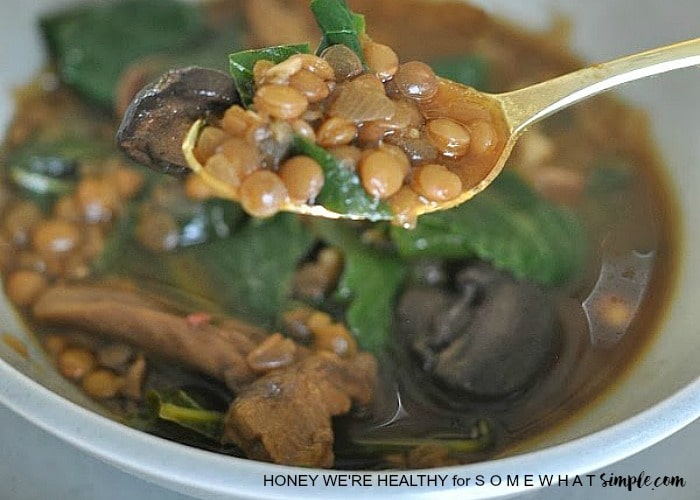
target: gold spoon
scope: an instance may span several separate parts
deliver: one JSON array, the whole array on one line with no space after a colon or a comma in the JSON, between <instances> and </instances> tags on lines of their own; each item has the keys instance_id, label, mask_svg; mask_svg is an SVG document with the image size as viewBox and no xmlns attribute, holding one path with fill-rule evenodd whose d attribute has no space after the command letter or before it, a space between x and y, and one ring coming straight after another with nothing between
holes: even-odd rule
<instances>
[{"instance_id":1,"label":"gold spoon","mask_svg":"<svg viewBox=\"0 0 700 500\"><path fill-rule=\"evenodd\" d=\"M457 197L446 202L432 202L417 206L415 210L416 216L432 212L453 208L467 201L490 185L502 170L518 139L529 126L559 111L583 100L629 82L678 69L700 65L700 38L698 38L639 53L583 69L521 89L499 94L481 93L472 88L443 79L439 83L448 88L456 103L463 99L468 102L479 101L499 115L507 138L498 158L487 169L480 181L466 189ZM205 123L202 119L192 126L183 143L183 152L190 168L221 197L236 199L235 192L230 186L208 173L194 156L194 147ZM322 206L288 202L282 207L283 211L329 218L364 219L368 216L353 213L343 214L332 211ZM371 220L392 219L386 216L377 216Z\"/></svg>"}]
</instances>

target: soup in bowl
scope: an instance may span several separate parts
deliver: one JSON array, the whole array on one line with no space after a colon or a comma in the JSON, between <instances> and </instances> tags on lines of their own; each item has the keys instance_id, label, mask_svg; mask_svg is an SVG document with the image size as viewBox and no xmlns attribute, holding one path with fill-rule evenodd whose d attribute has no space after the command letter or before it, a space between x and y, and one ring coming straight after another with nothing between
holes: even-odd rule
<instances>
[{"instance_id":1,"label":"soup in bowl","mask_svg":"<svg viewBox=\"0 0 700 500\"><path fill-rule=\"evenodd\" d=\"M474 200L450 212L422 216L413 228L322 220L283 214L259 219L202 189L193 175L180 179L155 174L122 154L113 144L116 127L140 89L168 69L194 65L226 69L230 52L320 38L306 2L224 2L201 5L138 1L43 13L41 29L52 63L18 92L3 154L3 281L7 298L2 348L9 381L3 400L42 426L129 470L201 494L259 492L262 475L300 466L349 470L448 468L470 474L548 457L538 467L564 463L568 474L611 462L659 439L698 416L692 301L697 264L680 237L692 222L692 126L689 110L662 98L662 80L637 86L645 112L608 97L582 104L526 132L499 181ZM417 97L394 87L401 69L419 60L433 73L491 92L512 89L572 70L582 63L563 50L564 28L542 35L526 34L466 4L350 2L366 19L367 38L356 21L353 34L367 65L338 78L350 55L339 62L328 48L304 59L331 64L336 78L321 82L337 103L360 78L381 85L392 116L361 120L346 116L338 129L309 103L308 115L267 119L261 102L235 104L207 115L212 131L208 162L228 174L249 160L276 175L294 155L285 134L303 135L325 159L357 185L363 184L370 151L407 162L414 171L400 186L421 197L420 170L450 155L439 135L413 133L434 130ZM598 59L647 47L587 44L586 18L559 7L574 20L572 43ZM306 89L319 80L309 66L288 75L287 88ZM396 53L396 72L377 71L371 53ZM454 122L474 145L484 126L474 122ZM687 75L678 76L674 95L694 99ZM626 438L648 424L656 429L631 445ZM404 130L389 121L401 112L408 116ZM132 48L107 43L127 37L137 41ZM269 55L268 78L283 61ZM383 193L367 191L372 203L384 203ZM327 42L346 54L350 43Z\"/></svg>"}]
</instances>

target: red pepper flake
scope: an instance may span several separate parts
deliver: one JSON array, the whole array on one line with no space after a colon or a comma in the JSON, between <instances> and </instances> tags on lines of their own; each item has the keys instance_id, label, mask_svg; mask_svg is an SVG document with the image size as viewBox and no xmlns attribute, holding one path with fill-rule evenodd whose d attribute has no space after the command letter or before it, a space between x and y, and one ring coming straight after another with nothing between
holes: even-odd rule
<instances>
[{"instance_id":1,"label":"red pepper flake","mask_svg":"<svg viewBox=\"0 0 700 500\"><path fill-rule=\"evenodd\" d=\"M189 326L193 328L197 328L210 323L213 317L208 313L204 312L196 312L186 316L186 320Z\"/></svg>"}]
</instances>

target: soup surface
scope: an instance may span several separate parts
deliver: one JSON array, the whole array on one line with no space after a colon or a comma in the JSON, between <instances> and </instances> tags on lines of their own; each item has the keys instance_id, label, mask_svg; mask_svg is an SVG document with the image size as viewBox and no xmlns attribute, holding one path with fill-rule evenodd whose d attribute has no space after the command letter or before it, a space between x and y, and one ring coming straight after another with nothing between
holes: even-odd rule
<instances>
[{"instance_id":1,"label":"soup surface","mask_svg":"<svg viewBox=\"0 0 700 500\"><path fill-rule=\"evenodd\" d=\"M0 263L5 293L33 328L59 372L105 406L121 422L170 439L230 455L285 464L358 469L431 467L482 460L503 454L564 420L613 384L651 336L667 301L675 268L673 244L677 237L663 177L641 112L610 98L600 97L556 115L524 134L503 174L492 187L458 209L421 216L414 228L278 214L257 220L232 201L212 197L191 175L184 180L158 174L128 159L113 145L116 128L137 91L168 69L196 65L227 70L228 55L243 49L318 40L321 36L306 0L227 0L200 5L164 0L126 0L49 14L40 23L52 60L37 79L17 92L17 111L4 143L0 192ZM463 3L355 0L349 6L366 15L367 30L374 42L395 49L401 63L423 62L439 75L491 93L517 88L575 69L579 62L561 49L563 34L527 35ZM430 142L367 120L336 145L325 121L306 117L307 140L352 180L363 174L361 146L371 138L377 151L399 151L411 158L414 177L440 154L449 160L453 144L439 152ZM254 122L230 145L216 143L209 152L233 163L242 161L241 143L274 144L275 124ZM408 106L391 75L377 81L398 106ZM474 142L480 126L466 126ZM291 127L298 116L278 117ZM344 3L320 1L329 9Z\"/></svg>"}]
</instances>

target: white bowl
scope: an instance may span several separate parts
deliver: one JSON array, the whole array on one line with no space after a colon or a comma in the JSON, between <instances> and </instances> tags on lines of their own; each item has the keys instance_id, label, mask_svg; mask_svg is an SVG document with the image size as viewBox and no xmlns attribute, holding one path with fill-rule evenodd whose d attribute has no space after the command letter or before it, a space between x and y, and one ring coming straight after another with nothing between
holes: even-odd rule
<instances>
[{"instance_id":1,"label":"white bowl","mask_svg":"<svg viewBox=\"0 0 700 500\"><path fill-rule=\"evenodd\" d=\"M564 425L547 434L526 452L509 458L430 472L468 477L506 477L515 473L573 475L588 473L645 449L700 417L700 315L697 310L700 297L700 231L700 199L696 194L700 181L700 92L697 84L700 72L695 68L631 85L623 93L625 97L647 109L680 206L684 239L680 272L675 295L659 333L635 365L602 397ZM34 340L28 337L20 321L4 301L0 301L1 329L23 339L30 349L28 361L0 342L0 401L39 427L121 469L167 487L202 498L289 498L304 497L343 498L352 493L349 488L265 488L264 475L321 472L277 466L212 454L156 438L120 425L100 415L97 408L70 384L58 377ZM624 54L698 36L696 21L700 15L700 4L695 0L663 2L656 0L590 0L584 3L573 0L478 0L488 10L534 28L545 28L556 14L573 20L572 47L589 61L603 61ZM35 24L37 13L69 2L53 0L0 3L0 47L4 47L0 87L0 130L11 116L11 88L29 79L44 60ZM424 496L440 492L440 498L491 497L515 493L526 486L485 486L462 489L447 488L379 487L361 489L355 493L410 496Z\"/></svg>"}]
</instances>

